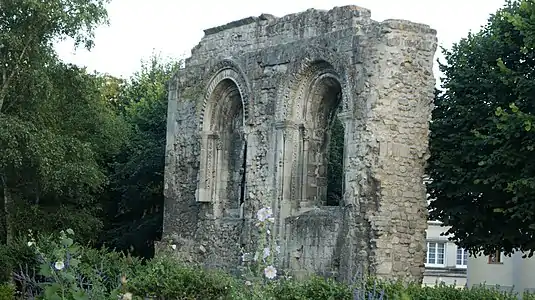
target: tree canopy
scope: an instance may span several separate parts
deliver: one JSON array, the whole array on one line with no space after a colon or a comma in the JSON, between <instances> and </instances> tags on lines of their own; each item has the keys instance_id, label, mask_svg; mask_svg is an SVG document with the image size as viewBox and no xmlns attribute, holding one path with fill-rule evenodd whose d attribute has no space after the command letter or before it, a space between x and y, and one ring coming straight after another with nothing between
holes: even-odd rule
<instances>
[{"instance_id":1,"label":"tree canopy","mask_svg":"<svg viewBox=\"0 0 535 300\"><path fill-rule=\"evenodd\" d=\"M431 155L427 172L432 179L428 186L430 197L430 218L441 221L452 228L447 231L460 246L475 254L481 252L487 254L498 250L508 254L516 250L525 251L531 255L535 249L535 136L532 127L535 110L535 3L531 0L521 1L508 1L505 6L489 18L488 24L477 33L471 34L454 45L451 50L442 49L447 62L439 66L445 76L442 80L442 91L437 93L432 118L430 144Z\"/></svg>"}]
</instances>

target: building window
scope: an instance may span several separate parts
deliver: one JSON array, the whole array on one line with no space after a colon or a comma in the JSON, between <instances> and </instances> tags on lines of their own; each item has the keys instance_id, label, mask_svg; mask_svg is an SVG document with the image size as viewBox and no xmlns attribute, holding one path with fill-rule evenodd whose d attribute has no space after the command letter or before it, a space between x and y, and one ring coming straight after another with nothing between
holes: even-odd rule
<instances>
[{"instance_id":1,"label":"building window","mask_svg":"<svg viewBox=\"0 0 535 300\"><path fill-rule=\"evenodd\" d=\"M467 266L468 252L464 249L459 247L457 248L456 263L456 267L459 267L464 268Z\"/></svg>"},{"instance_id":2,"label":"building window","mask_svg":"<svg viewBox=\"0 0 535 300\"><path fill-rule=\"evenodd\" d=\"M445 264L445 243L439 242L428 242L427 245L427 254L426 265L431 266L438 266L443 267Z\"/></svg>"},{"instance_id":3,"label":"building window","mask_svg":"<svg viewBox=\"0 0 535 300\"><path fill-rule=\"evenodd\" d=\"M495 251L495 252L490 254L488 258L488 263L491 264L501 264L502 262L501 251Z\"/></svg>"}]
</instances>

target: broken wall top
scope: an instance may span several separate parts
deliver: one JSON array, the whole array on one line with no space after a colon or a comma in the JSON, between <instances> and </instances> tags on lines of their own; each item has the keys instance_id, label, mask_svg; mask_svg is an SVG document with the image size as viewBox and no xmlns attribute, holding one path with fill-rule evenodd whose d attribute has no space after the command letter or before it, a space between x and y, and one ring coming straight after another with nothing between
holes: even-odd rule
<instances>
[{"instance_id":1,"label":"broken wall top","mask_svg":"<svg viewBox=\"0 0 535 300\"><path fill-rule=\"evenodd\" d=\"M403 20L387 20L380 22L372 20L370 10L356 6L343 6L327 10L309 9L303 12L287 15L279 18L265 13L257 17L250 17L235 21L219 26L204 30L205 35L197 46L193 47L191 57L186 60L186 66L203 64L208 60L237 56L241 54L279 45L312 38L340 31L351 30L355 35L380 36L393 30L414 31L423 34L427 33L436 34L435 30L426 25Z\"/></svg>"}]
</instances>

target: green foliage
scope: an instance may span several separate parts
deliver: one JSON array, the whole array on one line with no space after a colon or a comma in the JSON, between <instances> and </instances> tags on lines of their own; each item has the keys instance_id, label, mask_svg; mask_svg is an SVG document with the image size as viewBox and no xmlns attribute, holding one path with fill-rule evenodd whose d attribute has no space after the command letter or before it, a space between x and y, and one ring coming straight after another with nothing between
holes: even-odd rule
<instances>
[{"instance_id":1,"label":"green foliage","mask_svg":"<svg viewBox=\"0 0 535 300\"><path fill-rule=\"evenodd\" d=\"M15 278L18 285L22 287L22 294L26 297L31 298L38 295L44 295L46 299L117 299L120 293L124 293L124 279L133 275L141 266L141 261L122 254L104 249L98 250L82 246L74 241L74 232L69 229L58 234L47 236L40 235L37 239L30 235L26 245L27 250L31 250L34 256L39 262L35 269L24 268L16 272ZM37 271L37 276L32 276L33 271Z\"/></svg>"},{"instance_id":2,"label":"green foliage","mask_svg":"<svg viewBox=\"0 0 535 300\"><path fill-rule=\"evenodd\" d=\"M266 288L268 294L270 294L273 298L271 299L284 300L336 300L349 299L353 300L353 292L350 286L337 282L331 279L325 279L318 277L314 277L308 280L302 282L291 280L286 280L277 282L270 285Z\"/></svg>"},{"instance_id":3,"label":"green foliage","mask_svg":"<svg viewBox=\"0 0 535 300\"><path fill-rule=\"evenodd\" d=\"M182 264L177 261L164 256L155 258L148 262L138 274L138 275L128 280L128 291L138 296L149 297L153 297L159 299L230 299L231 291L236 281L230 276L217 271L210 271L197 267L189 267Z\"/></svg>"},{"instance_id":4,"label":"green foliage","mask_svg":"<svg viewBox=\"0 0 535 300\"><path fill-rule=\"evenodd\" d=\"M38 266L38 262L32 249L27 246L27 240L22 238L17 238L8 245L0 245L0 283L7 282L11 280L12 276L11 272L15 270L16 271L20 271L20 269L25 269L33 270Z\"/></svg>"},{"instance_id":5,"label":"green foliage","mask_svg":"<svg viewBox=\"0 0 535 300\"><path fill-rule=\"evenodd\" d=\"M16 288L13 284L7 283L0 283L0 300L11 300L15 299L15 296Z\"/></svg>"},{"instance_id":6,"label":"green foliage","mask_svg":"<svg viewBox=\"0 0 535 300\"><path fill-rule=\"evenodd\" d=\"M130 127L127 142L113 164L113 171L111 175L113 196L108 207L109 214L117 216L109 224L105 235L102 239L115 248L122 249L132 248L135 254L150 258L154 253L153 244L161 235L161 230L163 207L163 175L165 160L166 130L167 120L167 92L166 83L177 70L179 65L165 60L155 54L149 61L142 64L141 71L137 73L125 83L119 94L117 104L123 112L124 116Z\"/></svg>"},{"instance_id":7,"label":"green foliage","mask_svg":"<svg viewBox=\"0 0 535 300\"><path fill-rule=\"evenodd\" d=\"M447 64L441 64L440 68L445 75L442 92L437 93L432 119L430 145L431 156L427 172L432 179L428 186L429 198L436 199L430 203L430 218L442 221L445 226L452 226L446 233L452 235L458 244L473 254L482 251L486 254L499 250L509 253L516 249L529 252L535 250L535 200L535 133L532 129L535 110L535 54L532 50L535 28L532 21L535 16L533 1L509 1L506 6L490 18L488 24L478 33L470 35L453 46L450 51L444 50Z\"/></svg>"},{"instance_id":8,"label":"green foliage","mask_svg":"<svg viewBox=\"0 0 535 300\"><path fill-rule=\"evenodd\" d=\"M331 125L330 134L328 165L328 175L327 198L327 205L337 205L341 202L343 194L344 173L343 166L344 140L344 126L341 120L336 116L335 116Z\"/></svg>"},{"instance_id":9,"label":"green foliage","mask_svg":"<svg viewBox=\"0 0 535 300\"><path fill-rule=\"evenodd\" d=\"M37 268L39 276L31 276L32 272L21 269L15 277L17 286L22 287L23 299L33 298L47 299L121 299L122 295L129 295L136 299L195 299L272 300L345 300L399 299L422 300L434 299L441 300L486 300L490 299L507 300L517 299L514 294L477 286L470 289L461 289L442 284L432 287L423 287L418 284L406 284L399 282L378 281L371 278L360 280L351 285L319 277L298 281L285 277L279 277L275 280L249 282L218 270L208 269L184 263L174 258L172 251L162 251L162 254L143 263L139 260L123 254L105 249L98 250L80 245L74 239L74 232L69 229L58 234L34 238L30 235L28 241L19 240L21 250L26 253L31 252L39 261ZM6 285L0 285L0 293L14 294L12 289ZM526 294L523 300L534 300L535 296ZM23 243L27 250L22 249Z\"/></svg>"},{"instance_id":10,"label":"green foliage","mask_svg":"<svg viewBox=\"0 0 535 300\"><path fill-rule=\"evenodd\" d=\"M76 44L91 48L94 28L106 22L105 0L55 0L47 1L25 0L9 0L0 2L0 151L2 155L0 159L0 242L6 242L17 234L31 228L46 232L68 226L79 230L87 240L95 239L102 225L99 214L99 196L107 182L107 162L122 147L125 128L124 121L118 117L111 103L106 102L102 94L102 79L96 75L89 75L85 70L61 62L56 56L53 46L58 39L72 38Z\"/></svg>"}]
</instances>

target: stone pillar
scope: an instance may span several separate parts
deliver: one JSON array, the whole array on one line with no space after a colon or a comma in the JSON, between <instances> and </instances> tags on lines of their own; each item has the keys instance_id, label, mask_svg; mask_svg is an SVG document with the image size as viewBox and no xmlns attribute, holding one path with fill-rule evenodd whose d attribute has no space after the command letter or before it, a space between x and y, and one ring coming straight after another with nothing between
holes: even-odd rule
<instances>
[{"instance_id":1,"label":"stone pillar","mask_svg":"<svg viewBox=\"0 0 535 300\"><path fill-rule=\"evenodd\" d=\"M298 205L299 197L301 190L300 178L298 160L299 162L301 154L300 135L300 126L290 122L277 122L274 129L276 138L275 163L277 167L275 178L275 184L276 202L273 206L274 212L279 218L279 224L277 232L283 233L284 224L284 220L294 212Z\"/></svg>"},{"instance_id":2,"label":"stone pillar","mask_svg":"<svg viewBox=\"0 0 535 300\"><path fill-rule=\"evenodd\" d=\"M308 196L308 191L309 177L308 179L310 152L309 153L310 141L310 133L311 133L310 129L303 126L302 131L302 135L303 149L300 158L299 162L301 167L300 182L301 180L301 188L299 202L300 200L299 206L301 210L305 210L310 208L314 204L309 201Z\"/></svg>"},{"instance_id":3,"label":"stone pillar","mask_svg":"<svg viewBox=\"0 0 535 300\"><path fill-rule=\"evenodd\" d=\"M427 26L399 20L387 20L378 24L380 35L373 39L366 62L368 93L367 105L370 109L367 115L366 126L368 132L369 147L367 160L371 166L367 186L365 201L361 208L370 224L371 266L377 276L385 278L398 278L406 280L423 280L427 207L425 188L423 178L428 148L428 123L431 113L431 105L435 83L432 72L433 59L436 48L436 32Z\"/></svg>"},{"instance_id":4,"label":"stone pillar","mask_svg":"<svg viewBox=\"0 0 535 300\"><path fill-rule=\"evenodd\" d=\"M211 132L205 132L207 131L201 133L200 167L199 172L199 181L197 191L197 202L205 202L209 203L214 201L216 186L216 177L215 177L217 169L217 152L216 148L218 140L218 135Z\"/></svg>"}]
</instances>

